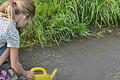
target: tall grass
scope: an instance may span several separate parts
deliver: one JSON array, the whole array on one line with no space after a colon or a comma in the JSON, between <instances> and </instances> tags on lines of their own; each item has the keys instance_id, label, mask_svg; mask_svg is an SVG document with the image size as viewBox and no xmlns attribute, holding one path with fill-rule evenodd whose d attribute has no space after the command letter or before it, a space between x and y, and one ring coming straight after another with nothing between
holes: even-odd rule
<instances>
[{"instance_id":1,"label":"tall grass","mask_svg":"<svg viewBox=\"0 0 120 80\"><path fill-rule=\"evenodd\" d=\"M71 40L73 38L84 36L86 37L90 35L89 30L91 28L98 28L102 29L104 27L108 27L106 28L113 27L117 27L120 19L120 0L33 0L36 6L36 15L34 18L26 28L21 30L21 46L23 47L30 46L36 44L40 44L43 46L49 46L55 43L59 46L62 42Z\"/></svg>"},{"instance_id":2,"label":"tall grass","mask_svg":"<svg viewBox=\"0 0 120 80\"><path fill-rule=\"evenodd\" d=\"M52 43L56 43L58 46L64 41L68 41L72 38L73 38L81 36L86 36L86 38L89 34L89 28L93 28L98 27L100 28L105 27L114 27L118 26L118 23L120 19L120 0L34 0L36 7L36 15L34 19L34 22L30 22L32 23L25 29L24 30L24 34L23 32L21 36L22 38L23 46L25 46L26 38L27 40L28 45L32 45L31 42L34 44L38 43L42 45L43 46L48 45L52 45Z\"/></svg>"},{"instance_id":3,"label":"tall grass","mask_svg":"<svg viewBox=\"0 0 120 80\"><path fill-rule=\"evenodd\" d=\"M72 3L73 1L62 0L58 1L60 0L41 1L41 2L38 0L34 0L36 7L36 11L35 22L34 22L30 25L29 25L25 31L27 31L24 33L30 32L34 32L30 34L31 35L26 37L30 37L31 41L30 42L35 40L35 43L39 43L43 46L46 45L48 46L54 43L57 43L55 44L59 45L64 41L69 41L70 39L79 35L83 35L86 36L87 30L87 25L83 23L80 23L79 18L77 12L77 4L76 6ZM31 28L34 28L34 31L30 31L29 32L29 28L31 30ZM24 41L26 41L27 40L23 40L24 34L22 37L21 35L23 43ZM32 34L34 34L34 38L31 37ZM24 47L24 43L23 44Z\"/></svg>"}]
</instances>

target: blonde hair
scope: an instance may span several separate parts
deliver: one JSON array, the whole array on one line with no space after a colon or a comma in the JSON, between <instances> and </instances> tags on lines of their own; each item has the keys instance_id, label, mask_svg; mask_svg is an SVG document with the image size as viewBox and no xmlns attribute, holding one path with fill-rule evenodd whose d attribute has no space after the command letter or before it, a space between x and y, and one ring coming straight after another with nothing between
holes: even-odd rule
<instances>
[{"instance_id":1,"label":"blonde hair","mask_svg":"<svg viewBox=\"0 0 120 80\"><path fill-rule=\"evenodd\" d=\"M1 4L0 9L0 16L3 16L8 18L9 19L14 19L16 14L20 14L21 13L25 14L28 13L32 18L35 14L35 7L32 1L33 0L9 0L5 1L5 2Z\"/></svg>"}]
</instances>

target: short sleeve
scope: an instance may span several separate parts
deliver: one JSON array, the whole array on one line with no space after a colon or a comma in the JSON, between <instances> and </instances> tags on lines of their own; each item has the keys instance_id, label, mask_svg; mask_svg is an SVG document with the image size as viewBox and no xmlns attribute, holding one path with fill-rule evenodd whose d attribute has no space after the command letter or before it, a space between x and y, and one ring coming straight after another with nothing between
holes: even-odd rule
<instances>
[{"instance_id":1,"label":"short sleeve","mask_svg":"<svg viewBox=\"0 0 120 80\"><path fill-rule=\"evenodd\" d=\"M7 36L7 47L15 48L19 48L20 44L19 32L18 31L16 28L17 27L11 27L8 29Z\"/></svg>"}]
</instances>

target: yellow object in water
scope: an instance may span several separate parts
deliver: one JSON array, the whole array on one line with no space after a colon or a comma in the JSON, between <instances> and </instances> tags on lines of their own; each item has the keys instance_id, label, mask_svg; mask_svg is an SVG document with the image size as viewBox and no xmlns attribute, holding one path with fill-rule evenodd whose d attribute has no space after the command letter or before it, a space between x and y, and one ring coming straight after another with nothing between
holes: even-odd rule
<instances>
[{"instance_id":1,"label":"yellow object in water","mask_svg":"<svg viewBox=\"0 0 120 80\"><path fill-rule=\"evenodd\" d=\"M45 68L41 67L35 67L30 70L34 72L36 71L40 71L44 73L42 74L34 74L34 80L53 80L53 78L55 75L57 71L57 69L54 70L51 75L48 74Z\"/></svg>"}]
</instances>

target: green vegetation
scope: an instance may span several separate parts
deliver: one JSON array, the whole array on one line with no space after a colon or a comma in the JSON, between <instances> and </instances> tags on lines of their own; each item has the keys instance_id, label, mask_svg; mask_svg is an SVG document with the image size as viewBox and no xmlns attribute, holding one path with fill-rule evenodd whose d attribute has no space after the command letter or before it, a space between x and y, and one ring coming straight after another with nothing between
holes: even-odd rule
<instances>
[{"instance_id":1,"label":"green vegetation","mask_svg":"<svg viewBox=\"0 0 120 80\"><path fill-rule=\"evenodd\" d=\"M33 0L36 6L36 15L35 17L26 28L21 30L21 47L25 47L34 45L35 44L40 44L43 46L49 46L55 43L59 46L62 42L72 40L70 39L83 36L87 37L91 35L91 32L95 32L94 31L94 29L113 28L118 26L120 18L120 0ZM92 29L93 31L91 31Z\"/></svg>"}]
</instances>

